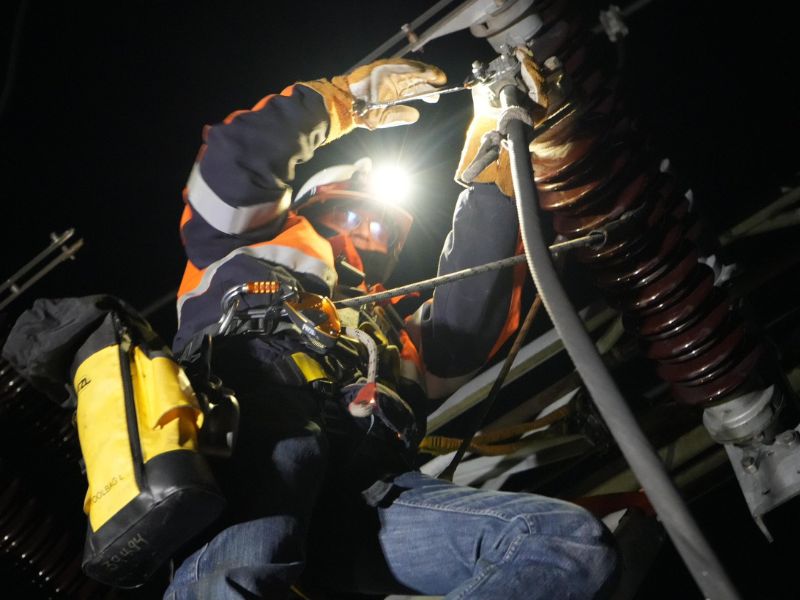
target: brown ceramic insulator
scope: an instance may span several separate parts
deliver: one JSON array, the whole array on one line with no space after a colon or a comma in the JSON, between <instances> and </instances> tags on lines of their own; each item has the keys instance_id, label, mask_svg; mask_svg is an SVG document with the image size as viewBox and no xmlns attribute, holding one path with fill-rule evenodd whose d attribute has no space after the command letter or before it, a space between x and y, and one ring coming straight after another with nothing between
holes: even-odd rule
<instances>
[{"instance_id":1,"label":"brown ceramic insulator","mask_svg":"<svg viewBox=\"0 0 800 600\"><path fill-rule=\"evenodd\" d=\"M576 250L575 255L576 259L597 270L601 270L603 261L611 263L622 260L630 256L634 256L641 252L643 247L647 245L649 239L647 235L634 226L624 231L616 230L609 236L609 240L603 247L598 250L589 249L586 253L579 256Z\"/></svg>"},{"instance_id":2,"label":"brown ceramic insulator","mask_svg":"<svg viewBox=\"0 0 800 600\"><path fill-rule=\"evenodd\" d=\"M643 236L637 246L632 248L624 255L616 260L608 261L600 267L594 278L597 285L612 292L623 286L628 287L636 285L643 286L655 276L665 270L682 241L683 228L677 223L669 227L663 236Z\"/></svg>"},{"instance_id":3,"label":"brown ceramic insulator","mask_svg":"<svg viewBox=\"0 0 800 600\"><path fill-rule=\"evenodd\" d=\"M616 303L624 312L645 312L655 305L660 303L673 294L678 293L680 288L685 285L687 280L697 267L697 251L693 246L686 244L680 244L675 254L664 258L655 270L642 275L635 287L622 294L617 295Z\"/></svg>"},{"instance_id":4,"label":"brown ceramic insulator","mask_svg":"<svg viewBox=\"0 0 800 600\"><path fill-rule=\"evenodd\" d=\"M552 2L547 13L554 21L545 21L542 38L531 44L538 61L548 57L536 54L536 47L556 50L565 74L557 93L570 90L568 97L557 96L558 106L571 108L561 116L556 105L548 110L560 116L530 144L540 208L551 213L554 232L568 241L610 227L604 247L577 249L572 256L584 264L609 303L622 311L624 325L641 339L644 354L656 362L656 374L671 384L677 399L692 404L716 400L742 386L754 369L764 347L747 334L747 329L720 288L714 287L715 272L703 263L697 246L702 234L702 225L692 213L686 188L674 174L662 172L639 125L627 115L623 99L617 95L615 79L601 63L605 57L567 23L569 10L563 2ZM586 44L579 49L576 39Z\"/></svg>"},{"instance_id":5,"label":"brown ceramic insulator","mask_svg":"<svg viewBox=\"0 0 800 600\"><path fill-rule=\"evenodd\" d=\"M743 336L739 337L734 331L730 335L721 338L691 361L697 369L691 373L681 373L677 371L672 373L678 381L672 383L686 387L700 387L713 382L725 374L736 364L740 362L753 351L756 347L752 340ZM680 363L675 365L678 369L683 364Z\"/></svg>"},{"instance_id":6,"label":"brown ceramic insulator","mask_svg":"<svg viewBox=\"0 0 800 600\"><path fill-rule=\"evenodd\" d=\"M18 379L19 379L19 375L9 365L5 365L0 372L0 389L5 389L13 386L13 382Z\"/></svg>"},{"instance_id":7,"label":"brown ceramic insulator","mask_svg":"<svg viewBox=\"0 0 800 600\"><path fill-rule=\"evenodd\" d=\"M16 553L15 549L18 545L22 533L31 527L33 520L37 513L35 501L26 498L19 500L23 503L19 511L15 514L13 519L9 519L0 530L0 548L7 552L12 552Z\"/></svg>"},{"instance_id":8,"label":"brown ceramic insulator","mask_svg":"<svg viewBox=\"0 0 800 600\"><path fill-rule=\"evenodd\" d=\"M675 334L698 313L700 307L708 302L714 288L714 273L710 268L699 264L688 283L674 294L667 297L641 314L637 315L630 314L626 320L626 327L646 339L657 339L667 334Z\"/></svg>"},{"instance_id":9,"label":"brown ceramic insulator","mask_svg":"<svg viewBox=\"0 0 800 600\"><path fill-rule=\"evenodd\" d=\"M715 338L715 342L702 352L696 354L685 360L661 363L656 370L657 374L666 381L687 383L698 382L709 379L711 374L715 372L739 350L745 347L744 341L745 333L744 328L741 324L734 327L724 335Z\"/></svg>"},{"instance_id":10,"label":"brown ceramic insulator","mask_svg":"<svg viewBox=\"0 0 800 600\"><path fill-rule=\"evenodd\" d=\"M586 236L592 231L602 228L611 222L617 220L624 214L637 209L644 201L642 194L648 184L648 174L640 173L631 180L623 174L616 180L608 183L593 203L587 202L587 211L573 214L555 214L553 220L553 227L560 234L570 238Z\"/></svg>"},{"instance_id":11,"label":"brown ceramic insulator","mask_svg":"<svg viewBox=\"0 0 800 600\"><path fill-rule=\"evenodd\" d=\"M81 554L73 549L70 541L59 540L56 545L59 550L55 561L47 565L44 570L39 571L40 577L44 574L43 580L47 587L61 597L72 597L67 591L77 586L75 585L85 578L80 568Z\"/></svg>"},{"instance_id":12,"label":"brown ceramic insulator","mask_svg":"<svg viewBox=\"0 0 800 600\"><path fill-rule=\"evenodd\" d=\"M586 27L579 22L581 15L575 15L568 17L563 13L552 21L546 20L530 47L534 56L540 63L551 56L558 56L564 70L569 76L571 81L584 93L590 94L598 89L598 85L605 84L614 76L602 59L606 45Z\"/></svg>"},{"instance_id":13,"label":"brown ceramic insulator","mask_svg":"<svg viewBox=\"0 0 800 600\"><path fill-rule=\"evenodd\" d=\"M617 115L609 115L596 111L588 113L573 110L569 104L552 110L555 114L546 131L537 135L530 147L537 169L534 176L539 188L546 190L555 190L575 187L571 180L586 179L586 172L597 171L621 153L630 150L629 146L611 134Z\"/></svg>"},{"instance_id":14,"label":"brown ceramic insulator","mask_svg":"<svg viewBox=\"0 0 800 600\"><path fill-rule=\"evenodd\" d=\"M619 295L627 290L627 286L615 288L613 284L617 277L615 273L619 271L626 271L632 269L630 265L641 261L643 256L654 252L656 245L653 239L652 232L641 234L637 233L624 243L618 243L601 259L587 262L596 285L603 283L609 295L609 299L614 306L619 306Z\"/></svg>"},{"instance_id":15,"label":"brown ceramic insulator","mask_svg":"<svg viewBox=\"0 0 800 600\"><path fill-rule=\"evenodd\" d=\"M56 451L59 461L72 462L78 457L77 431L72 423L69 411L57 407L40 395L26 391L27 383L13 386L12 393L5 394L0 402L0 422L25 436L26 440L41 447ZM7 380L22 379L7 365L5 369Z\"/></svg>"},{"instance_id":16,"label":"brown ceramic insulator","mask_svg":"<svg viewBox=\"0 0 800 600\"><path fill-rule=\"evenodd\" d=\"M3 481L4 488L0 494L0 553L22 568L43 589L57 595L63 593L67 588L76 589L76 583L86 579L80 569L80 559L76 563L73 559L80 558L79 545L75 541L71 532L62 529L55 516L47 513L35 497L31 497L23 488L18 478L14 478L9 481ZM65 597L72 597L68 593Z\"/></svg>"},{"instance_id":17,"label":"brown ceramic insulator","mask_svg":"<svg viewBox=\"0 0 800 600\"><path fill-rule=\"evenodd\" d=\"M37 565L37 576L46 582L50 582L57 574L67 566L68 560L72 558L73 553L71 547L71 541L70 536L63 531L61 535L56 537L56 541L48 547L47 551L43 555Z\"/></svg>"},{"instance_id":18,"label":"brown ceramic insulator","mask_svg":"<svg viewBox=\"0 0 800 600\"><path fill-rule=\"evenodd\" d=\"M646 167L646 157L631 140L619 139L614 136L604 136L586 137L586 131L582 131L576 142L536 148L545 158L541 161L535 153L533 159L536 166L536 182L542 208L554 213L554 227L557 232L568 237L578 237L641 206L643 193L652 183L657 174L655 169ZM573 157L575 162L568 163Z\"/></svg>"},{"instance_id":19,"label":"brown ceramic insulator","mask_svg":"<svg viewBox=\"0 0 800 600\"><path fill-rule=\"evenodd\" d=\"M568 41L575 38L575 34L582 29L580 27L562 20L551 20L546 22L542 28L538 31L535 43L531 47L532 52L537 61L541 63L547 58L553 56L563 56L574 51Z\"/></svg>"},{"instance_id":20,"label":"brown ceramic insulator","mask_svg":"<svg viewBox=\"0 0 800 600\"><path fill-rule=\"evenodd\" d=\"M0 381L9 373L13 370L10 364L4 359L0 359Z\"/></svg>"},{"instance_id":21,"label":"brown ceramic insulator","mask_svg":"<svg viewBox=\"0 0 800 600\"><path fill-rule=\"evenodd\" d=\"M0 414L4 414L8 410L12 409L14 403L10 401L18 397L23 391L29 387L28 383L20 378L13 379L13 381L9 380L8 385L4 385L0 391Z\"/></svg>"},{"instance_id":22,"label":"brown ceramic insulator","mask_svg":"<svg viewBox=\"0 0 800 600\"><path fill-rule=\"evenodd\" d=\"M731 308L723 295L713 292L708 301L698 309L697 314L693 315L686 321L674 324L672 328L658 336L645 340L644 352L646 357L659 361L668 361L693 352L709 343L731 316Z\"/></svg>"},{"instance_id":23,"label":"brown ceramic insulator","mask_svg":"<svg viewBox=\"0 0 800 600\"><path fill-rule=\"evenodd\" d=\"M725 370L718 373L716 377L699 385L681 384L672 384L672 392L678 400L688 404L701 404L719 399L727 395L732 394L750 379L758 364L760 358L764 351L764 345L756 344L746 353L737 360L726 366Z\"/></svg>"},{"instance_id":24,"label":"brown ceramic insulator","mask_svg":"<svg viewBox=\"0 0 800 600\"><path fill-rule=\"evenodd\" d=\"M564 70L573 78L580 74L581 68L585 66L587 56L586 49L586 45L581 43L575 43L580 41L576 39L576 41L565 44L556 51L558 56L562 57L561 59ZM585 41L585 36L581 41Z\"/></svg>"},{"instance_id":25,"label":"brown ceramic insulator","mask_svg":"<svg viewBox=\"0 0 800 600\"><path fill-rule=\"evenodd\" d=\"M593 270L598 271L626 260L630 260L642 252L647 245L653 243L654 232L659 231L661 236L669 225L686 219L685 212L679 214L678 205L687 204L686 199L678 195L673 188L674 182L664 178L664 173L659 173L648 185L628 208L629 213L620 215L614 210L615 217L624 219L613 223L613 228L609 231L606 244L598 249L582 248L575 251L575 258L580 262L593 266ZM592 227L602 227L615 219L607 218L597 221ZM687 234L690 225L684 225Z\"/></svg>"},{"instance_id":26,"label":"brown ceramic insulator","mask_svg":"<svg viewBox=\"0 0 800 600\"><path fill-rule=\"evenodd\" d=\"M599 199L605 188L624 168L629 157L623 154L606 158L613 159L608 163L603 163L608 165L608 168L599 173L596 179L583 182L573 187L556 191L540 190L540 203L544 209L553 211L562 210L574 210L579 206Z\"/></svg>"},{"instance_id":27,"label":"brown ceramic insulator","mask_svg":"<svg viewBox=\"0 0 800 600\"><path fill-rule=\"evenodd\" d=\"M37 496L32 494L12 472L4 471L0 464L0 555L18 567L20 577L26 577L48 597L73 597L86 580L80 568L80 541L71 529L63 525L61 518L47 509ZM50 405L46 400L35 394L6 394L1 420L8 428L12 428L32 442L42 442L47 448L69 450L57 452L59 460L64 459L70 454L76 459L79 453L75 430L68 413ZM6 381L14 377L13 370L6 369Z\"/></svg>"},{"instance_id":28,"label":"brown ceramic insulator","mask_svg":"<svg viewBox=\"0 0 800 600\"><path fill-rule=\"evenodd\" d=\"M600 248L585 247L575 250L574 255L579 262L594 265L601 269L603 263L620 260L624 256L637 252L640 247L646 244L653 228L663 226L664 218L672 209L675 203L675 198L672 192L673 181L660 172L650 184L650 188L643 191L640 200L624 220L615 224L614 228L609 231L606 243Z\"/></svg>"},{"instance_id":29,"label":"brown ceramic insulator","mask_svg":"<svg viewBox=\"0 0 800 600\"><path fill-rule=\"evenodd\" d=\"M33 523L32 527L20 541L18 549L18 558L23 561L32 565L35 558L40 556L48 541L52 541L52 537L54 525L54 520L52 516L48 515L42 520Z\"/></svg>"},{"instance_id":30,"label":"brown ceramic insulator","mask_svg":"<svg viewBox=\"0 0 800 600\"><path fill-rule=\"evenodd\" d=\"M539 131L529 147L535 160L542 165L542 171L534 174L538 181L542 180L546 181L555 175L561 167L568 168L574 164L574 160L585 156L587 152L579 153L572 148L581 144L584 139L589 140L586 149L595 147L595 141L602 136L602 132L580 121L585 118L573 103L565 102L560 104L551 106L547 115L539 127ZM568 155L572 151L577 154Z\"/></svg>"},{"instance_id":31,"label":"brown ceramic insulator","mask_svg":"<svg viewBox=\"0 0 800 600\"><path fill-rule=\"evenodd\" d=\"M552 2L545 2L536 6L536 11L542 20L543 25L538 32L531 48L535 57L544 59L554 55L562 56L567 55L576 48L586 47L585 41L589 32L584 23L585 15L575 10L570 1L557 0Z\"/></svg>"},{"instance_id":32,"label":"brown ceramic insulator","mask_svg":"<svg viewBox=\"0 0 800 600\"><path fill-rule=\"evenodd\" d=\"M81 583L84 576L81 571L81 556L78 552L70 555L71 560L66 561L64 568L54 575L51 581L56 592L62 594L67 597L72 597L72 593Z\"/></svg>"},{"instance_id":33,"label":"brown ceramic insulator","mask_svg":"<svg viewBox=\"0 0 800 600\"><path fill-rule=\"evenodd\" d=\"M547 146L540 144L534 151L538 150L540 154L533 156L537 166L536 181L540 188L546 189L554 183L563 181L571 169L575 169L576 165L581 165L587 156L592 156L592 152L601 139L599 131L585 131L582 136L573 140L568 146L552 144Z\"/></svg>"}]
</instances>

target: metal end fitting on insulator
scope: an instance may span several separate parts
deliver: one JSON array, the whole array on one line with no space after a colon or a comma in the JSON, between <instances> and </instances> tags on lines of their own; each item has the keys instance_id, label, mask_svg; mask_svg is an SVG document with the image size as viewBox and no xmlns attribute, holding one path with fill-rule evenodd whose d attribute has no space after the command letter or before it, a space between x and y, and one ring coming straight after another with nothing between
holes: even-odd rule
<instances>
[{"instance_id":1,"label":"metal end fitting on insulator","mask_svg":"<svg viewBox=\"0 0 800 600\"><path fill-rule=\"evenodd\" d=\"M499 55L488 64L483 81L495 95L499 97L500 90L509 85L518 86L517 76L520 72L520 64L514 54L513 48L506 45L501 46Z\"/></svg>"}]
</instances>

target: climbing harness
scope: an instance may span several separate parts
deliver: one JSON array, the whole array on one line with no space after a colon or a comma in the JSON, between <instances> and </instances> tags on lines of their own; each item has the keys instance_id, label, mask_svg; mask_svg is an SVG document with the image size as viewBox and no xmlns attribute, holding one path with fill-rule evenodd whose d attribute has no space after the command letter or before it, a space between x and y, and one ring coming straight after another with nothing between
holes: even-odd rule
<instances>
[{"instance_id":1,"label":"climbing harness","mask_svg":"<svg viewBox=\"0 0 800 600\"><path fill-rule=\"evenodd\" d=\"M308 292L298 290L294 285L274 280L268 281L254 281L235 286L224 294L221 304L222 317L220 318L217 335L225 335L236 332L242 326L246 332L268 334L273 333L279 326L281 320L290 322L301 333L304 345L318 354L324 354L335 345L341 331L341 324L334 305L329 298ZM243 300L248 295L258 296L264 298L254 306L247 305Z\"/></svg>"}]
</instances>

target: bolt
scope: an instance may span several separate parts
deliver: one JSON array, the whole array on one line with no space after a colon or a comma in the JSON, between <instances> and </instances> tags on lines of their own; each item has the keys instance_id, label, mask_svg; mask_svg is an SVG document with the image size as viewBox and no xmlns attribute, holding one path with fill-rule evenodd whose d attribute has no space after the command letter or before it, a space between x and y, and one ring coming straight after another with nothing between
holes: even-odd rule
<instances>
[{"instance_id":1,"label":"bolt","mask_svg":"<svg viewBox=\"0 0 800 600\"><path fill-rule=\"evenodd\" d=\"M557 56L551 56L544 61L545 68L552 72L557 70L561 68L562 64Z\"/></svg>"},{"instance_id":2,"label":"bolt","mask_svg":"<svg viewBox=\"0 0 800 600\"><path fill-rule=\"evenodd\" d=\"M419 40L418 36L411 28L409 24L402 24L401 29L406 35L407 39L410 44L416 44Z\"/></svg>"},{"instance_id":3,"label":"bolt","mask_svg":"<svg viewBox=\"0 0 800 600\"><path fill-rule=\"evenodd\" d=\"M755 458L751 456L746 456L741 459L741 464L745 471L749 473L755 473L758 469L757 463Z\"/></svg>"},{"instance_id":4,"label":"bolt","mask_svg":"<svg viewBox=\"0 0 800 600\"><path fill-rule=\"evenodd\" d=\"M794 430L790 430L783 432L777 436L776 441L780 444L788 446L794 446L798 441L798 432Z\"/></svg>"}]
</instances>

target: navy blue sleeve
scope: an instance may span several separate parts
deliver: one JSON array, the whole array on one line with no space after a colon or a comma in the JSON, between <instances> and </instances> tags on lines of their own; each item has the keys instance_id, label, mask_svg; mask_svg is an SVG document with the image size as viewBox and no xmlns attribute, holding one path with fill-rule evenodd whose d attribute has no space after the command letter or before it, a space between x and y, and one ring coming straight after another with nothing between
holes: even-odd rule
<instances>
[{"instance_id":1,"label":"navy blue sleeve","mask_svg":"<svg viewBox=\"0 0 800 600\"><path fill-rule=\"evenodd\" d=\"M268 96L251 110L235 112L222 123L207 128L203 146L188 181L185 196L189 208L182 222L182 235L188 259L198 268L204 268L237 247L270 238L279 230L291 200L291 183L295 175L295 166L310 159L315 149L324 142L329 122L328 113L322 97L309 87L297 85L286 89L281 95Z\"/></svg>"},{"instance_id":2,"label":"navy blue sleeve","mask_svg":"<svg viewBox=\"0 0 800 600\"><path fill-rule=\"evenodd\" d=\"M506 325L511 311L518 310L518 296L515 300L515 269L508 268L489 272L439 287L435 291L431 302L423 306L421 318L422 359L429 373L442 378L462 376L483 366L502 337L508 335ZM460 194L454 213L452 228L447 237L440 258L438 271L441 275L509 257L514 255L518 244L518 222L514 201L502 194L494 184L477 184Z\"/></svg>"}]
</instances>

